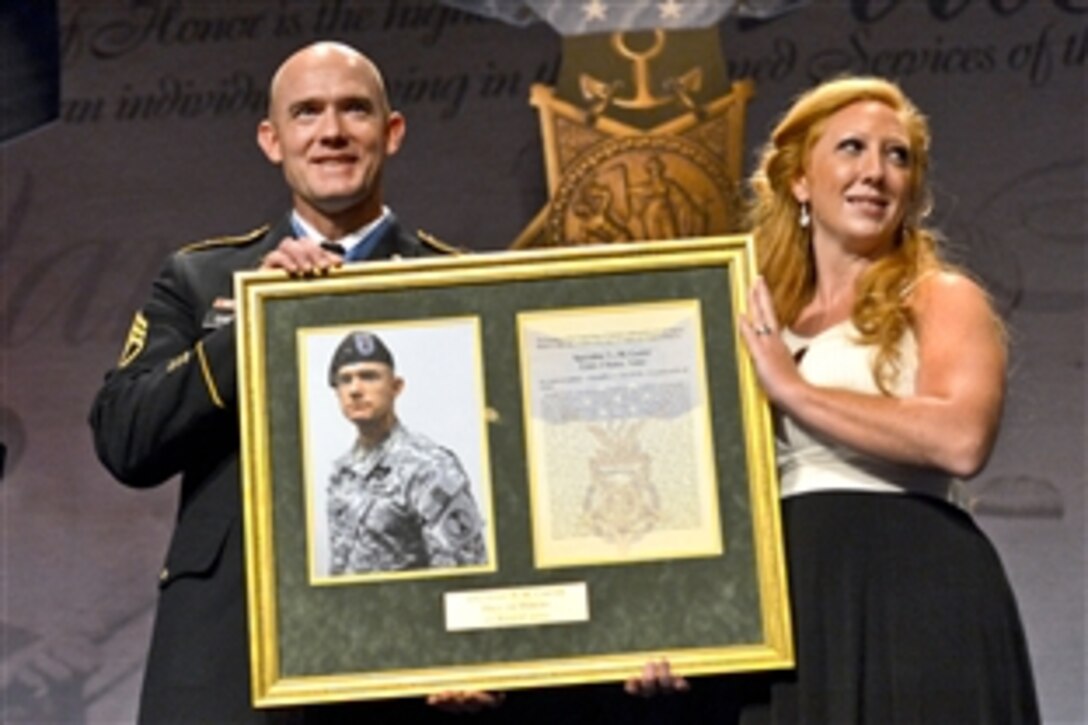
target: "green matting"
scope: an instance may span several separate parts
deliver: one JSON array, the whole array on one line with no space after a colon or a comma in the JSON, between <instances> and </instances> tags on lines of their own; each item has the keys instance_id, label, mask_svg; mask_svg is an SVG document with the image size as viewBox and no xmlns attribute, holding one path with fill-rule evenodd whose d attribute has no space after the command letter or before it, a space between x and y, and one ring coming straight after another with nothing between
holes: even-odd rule
<instances>
[{"instance_id":1,"label":"green matting","mask_svg":"<svg viewBox=\"0 0 1088 725\"><path fill-rule=\"evenodd\" d=\"M497 571L485 574L314 587L309 584L302 465L297 423L300 417L298 395L283 394L269 408L274 543L281 674L286 677L329 675L751 644L763 643L753 537L732 308L727 271L723 266L614 273L370 292L351 296L328 294L266 303L266 379L269 390L299 391L296 328L474 315L480 317L487 405L498 411L500 423L488 425L496 527ZM725 553L718 557L536 570L533 564L516 318L519 311L632 304L699 298L701 305ZM451 633L444 629L443 593L451 591L527 586L585 581L590 596L590 622Z\"/></svg>"}]
</instances>

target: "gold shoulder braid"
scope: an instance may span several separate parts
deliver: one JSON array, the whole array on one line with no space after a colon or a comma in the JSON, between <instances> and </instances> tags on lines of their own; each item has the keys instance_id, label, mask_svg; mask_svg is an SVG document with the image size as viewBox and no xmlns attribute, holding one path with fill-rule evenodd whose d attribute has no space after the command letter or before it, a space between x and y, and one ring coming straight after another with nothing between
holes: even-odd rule
<instances>
[{"instance_id":1,"label":"gold shoulder braid","mask_svg":"<svg viewBox=\"0 0 1088 725\"><path fill-rule=\"evenodd\" d=\"M252 243L263 237L270 230L270 225L266 224L245 234L230 236L219 237L192 243L181 248L178 253L185 254L205 249L226 246L238 246Z\"/></svg>"},{"instance_id":2,"label":"gold shoulder braid","mask_svg":"<svg viewBox=\"0 0 1088 725\"><path fill-rule=\"evenodd\" d=\"M468 252L463 248L454 246L425 231L420 229L416 233L418 237L425 245L442 254L459 255Z\"/></svg>"}]
</instances>

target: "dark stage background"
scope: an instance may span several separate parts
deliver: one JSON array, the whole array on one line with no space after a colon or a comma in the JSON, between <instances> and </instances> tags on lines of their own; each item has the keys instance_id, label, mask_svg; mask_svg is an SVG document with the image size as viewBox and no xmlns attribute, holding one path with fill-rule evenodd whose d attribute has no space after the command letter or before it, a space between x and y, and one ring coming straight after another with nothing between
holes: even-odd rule
<instances>
[{"instance_id":1,"label":"dark stage background","mask_svg":"<svg viewBox=\"0 0 1088 725\"><path fill-rule=\"evenodd\" d=\"M129 323L165 253L192 240L246 231L285 212L288 203L278 172L266 163L253 140L270 72L291 50L316 37L336 37L361 46L385 69L394 102L408 116L408 137L388 176L388 200L403 220L456 244L481 250L507 247L544 202L545 181L538 118L527 102L531 82L553 80L562 46L557 32L543 23L520 28L469 16L423 0L234 0L230 2L149 0L70 0L59 3L62 90L59 120L0 144L0 436L8 451L0 498L4 688L8 698L26 694L17 678L51 649L86 673L43 695L68 721L131 721L161 562L174 511L174 486L136 493L114 483L95 460L85 418L103 372L116 360ZM972 483L979 519L999 547L1023 607L1047 723L1085 722L1085 419L1086 73L1088 0L817 0L767 23L726 19L719 28L730 71L757 84L748 115L746 166L751 167L755 147L794 94L820 78L845 70L896 76L933 121L937 217L959 260L985 279L1011 329L1012 360L1005 426L991 465Z\"/></svg>"}]
</instances>

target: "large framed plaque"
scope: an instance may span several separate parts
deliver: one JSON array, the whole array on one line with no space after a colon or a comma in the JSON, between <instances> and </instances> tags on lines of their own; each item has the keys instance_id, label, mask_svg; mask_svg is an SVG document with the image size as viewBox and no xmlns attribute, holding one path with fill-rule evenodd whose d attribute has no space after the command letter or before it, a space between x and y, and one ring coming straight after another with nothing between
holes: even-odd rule
<instances>
[{"instance_id":1,"label":"large framed plaque","mask_svg":"<svg viewBox=\"0 0 1088 725\"><path fill-rule=\"evenodd\" d=\"M666 657L681 675L699 675L791 667L793 656L769 413L736 329L754 274L753 244L747 235L485 254L349 265L321 279L291 280L278 273L250 272L236 276L245 539L254 703L262 706L404 697L456 690L498 690L626 680L651 659ZM338 366L342 360L387 360L393 377L385 403L397 423L387 442L362 441L358 414L371 393L350 393Z\"/></svg>"}]
</instances>

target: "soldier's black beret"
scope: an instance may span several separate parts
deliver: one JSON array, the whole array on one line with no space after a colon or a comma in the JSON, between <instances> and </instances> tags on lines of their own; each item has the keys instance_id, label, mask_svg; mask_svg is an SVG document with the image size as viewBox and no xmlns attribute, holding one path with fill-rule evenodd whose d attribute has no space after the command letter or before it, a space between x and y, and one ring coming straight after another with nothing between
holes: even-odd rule
<instances>
[{"instance_id":1,"label":"soldier's black beret","mask_svg":"<svg viewBox=\"0 0 1088 725\"><path fill-rule=\"evenodd\" d=\"M364 331L355 331L348 334L338 345L330 362L329 373L329 385L335 388L337 374L340 368L345 365L366 362L372 362L383 363L394 369L394 359L389 349L380 338L372 333Z\"/></svg>"}]
</instances>

